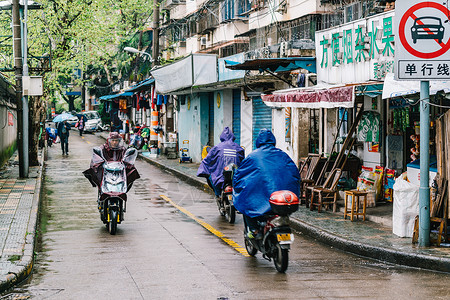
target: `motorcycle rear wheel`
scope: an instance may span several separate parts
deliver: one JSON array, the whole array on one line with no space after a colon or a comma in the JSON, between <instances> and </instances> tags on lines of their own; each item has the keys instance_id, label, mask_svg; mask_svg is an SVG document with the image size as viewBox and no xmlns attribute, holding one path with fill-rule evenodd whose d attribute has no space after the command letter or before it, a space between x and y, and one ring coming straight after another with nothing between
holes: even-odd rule
<instances>
[{"instance_id":1,"label":"motorcycle rear wheel","mask_svg":"<svg viewBox=\"0 0 450 300\"><path fill-rule=\"evenodd\" d=\"M236 215L236 211L234 206L229 204L227 205L226 214L226 218L229 223L232 224L235 222Z\"/></svg>"},{"instance_id":2,"label":"motorcycle rear wheel","mask_svg":"<svg viewBox=\"0 0 450 300\"><path fill-rule=\"evenodd\" d=\"M117 211L115 210L111 210L110 213L110 222L108 224L108 230L111 235L115 235L117 231Z\"/></svg>"},{"instance_id":3,"label":"motorcycle rear wheel","mask_svg":"<svg viewBox=\"0 0 450 300\"><path fill-rule=\"evenodd\" d=\"M222 198L220 199L216 197L216 202L219 212L221 216L225 216L226 214L225 210L222 205L223 201L223 196L221 195Z\"/></svg>"},{"instance_id":4,"label":"motorcycle rear wheel","mask_svg":"<svg viewBox=\"0 0 450 300\"><path fill-rule=\"evenodd\" d=\"M250 256L255 256L258 251L250 241L246 238L245 239L244 244L245 242L245 247L247 251Z\"/></svg>"},{"instance_id":5,"label":"motorcycle rear wheel","mask_svg":"<svg viewBox=\"0 0 450 300\"><path fill-rule=\"evenodd\" d=\"M276 243L276 249L275 254L273 258L274 262L274 264L278 272L283 273L285 272L288 266L288 259L289 261L288 254L288 249L282 249L280 244L278 243Z\"/></svg>"}]
</instances>

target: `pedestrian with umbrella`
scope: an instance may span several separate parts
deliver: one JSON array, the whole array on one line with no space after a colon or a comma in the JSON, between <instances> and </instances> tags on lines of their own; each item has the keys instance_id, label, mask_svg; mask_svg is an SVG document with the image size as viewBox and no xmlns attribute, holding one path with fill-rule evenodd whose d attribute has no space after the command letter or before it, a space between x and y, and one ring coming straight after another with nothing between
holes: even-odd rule
<instances>
[{"instance_id":1,"label":"pedestrian with umbrella","mask_svg":"<svg viewBox=\"0 0 450 300\"><path fill-rule=\"evenodd\" d=\"M85 115L83 114L77 114L78 119L79 119L75 126L76 127L77 127L79 131L79 135L82 136L83 132L87 119Z\"/></svg>"},{"instance_id":2,"label":"pedestrian with umbrella","mask_svg":"<svg viewBox=\"0 0 450 300\"><path fill-rule=\"evenodd\" d=\"M62 155L68 155L68 147L69 133L71 126L67 121L69 118L74 117L70 114L65 113L58 116L53 119L53 122L59 122L57 126L57 131L60 138L62 153Z\"/></svg>"}]
</instances>

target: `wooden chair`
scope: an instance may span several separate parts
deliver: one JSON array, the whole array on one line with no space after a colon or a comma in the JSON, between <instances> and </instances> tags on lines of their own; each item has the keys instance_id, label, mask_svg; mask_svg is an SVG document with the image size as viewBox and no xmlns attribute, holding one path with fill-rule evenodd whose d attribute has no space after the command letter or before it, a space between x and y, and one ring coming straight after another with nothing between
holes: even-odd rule
<instances>
[{"instance_id":1,"label":"wooden chair","mask_svg":"<svg viewBox=\"0 0 450 300\"><path fill-rule=\"evenodd\" d=\"M314 210L314 206L318 206L318 212L320 212L322 206L333 204L333 212L336 212L337 208L337 185L339 180L341 176L341 169L337 168L331 171L323 186L316 186L310 188L311 192L310 203L310 210ZM314 201L317 200L317 202Z\"/></svg>"},{"instance_id":2,"label":"wooden chair","mask_svg":"<svg viewBox=\"0 0 450 300\"><path fill-rule=\"evenodd\" d=\"M314 181L313 177L318 165L318 163L321 157L321 155L317 154L312 154L310 153L300 169L300 177L304 171L304 169L306 169L306 173L304 178L301 179L301 190L300 201L301 205L304 202L307 208L309 206L309 202L307 200L308 198L307 187L314 185Z\"/></svg>"}]
</instances>

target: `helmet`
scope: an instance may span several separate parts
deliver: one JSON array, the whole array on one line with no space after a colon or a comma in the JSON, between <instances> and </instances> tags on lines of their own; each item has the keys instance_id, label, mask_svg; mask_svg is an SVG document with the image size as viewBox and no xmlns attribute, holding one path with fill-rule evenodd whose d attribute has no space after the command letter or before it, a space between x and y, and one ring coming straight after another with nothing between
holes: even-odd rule
<instances>
[{"instance_id":1,"label":"helmet","mask_svg":"<svg viewBox=\"0 0 450 300\"><path fill-rule=\"evenodd\" d=\"M116 132L111 132L107 140L108 147L113 150L118 149L123 146L123 140L121 136Z\"/></svg>"}]
</instances>

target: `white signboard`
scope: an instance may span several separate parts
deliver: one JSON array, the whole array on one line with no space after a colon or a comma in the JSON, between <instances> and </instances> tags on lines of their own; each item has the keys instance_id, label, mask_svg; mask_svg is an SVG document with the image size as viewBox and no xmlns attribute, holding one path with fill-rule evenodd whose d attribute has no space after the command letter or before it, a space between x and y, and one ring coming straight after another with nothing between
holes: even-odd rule
<instances>
[{"instance_id":1,"label":"white signboard","mask_svg":"<svg viewBox=\"0 0 450 300\"><path fill-rule=\"evenodd\" d=\"M395 11L395 63L394 72L396 80L450 80L450 2L439 0L397 0Z\"/></svg>"},{"instance_id":2,"label":"white signboard","mask_svg":"<svg viewBox=\"0 0 450 300\"><path fill-rule=\"evenodd\" d=\"M358 20L328 29L316 32L315 37L318 81L330 84L355 83L370 81L371 80L382 81L388 72L393 72L394 64L394 32L393 27L394 15L394 11L389 11L378 15Z\"/></svg>"}]
</instances>

